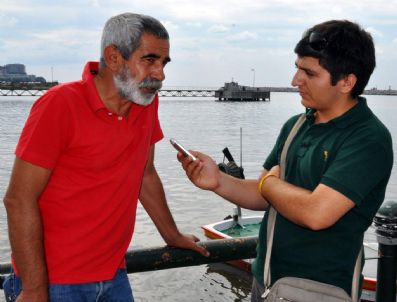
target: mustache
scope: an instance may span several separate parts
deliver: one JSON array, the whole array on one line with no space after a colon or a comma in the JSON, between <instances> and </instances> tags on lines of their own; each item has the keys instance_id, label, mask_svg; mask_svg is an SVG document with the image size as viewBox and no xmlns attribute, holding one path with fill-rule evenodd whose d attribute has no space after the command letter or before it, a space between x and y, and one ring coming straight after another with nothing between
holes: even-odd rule
<instances>
[{"instance_id":1,"label":"mustache","mask_svg":"<svg viewBox=\"0 0 397 302\"><path fill-rule=\"evenodd\" d=\"M139 83L139 88L146 88L158 90L162 88L162 81L154 79L148 78Z\"/></svg>"}]
</instances>

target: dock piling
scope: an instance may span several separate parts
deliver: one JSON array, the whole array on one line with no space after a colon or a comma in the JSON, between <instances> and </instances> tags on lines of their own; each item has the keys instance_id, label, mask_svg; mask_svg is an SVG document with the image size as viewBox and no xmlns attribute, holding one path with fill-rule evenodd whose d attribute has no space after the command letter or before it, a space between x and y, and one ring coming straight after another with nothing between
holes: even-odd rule
<instances>
[{"instance_id":1,"label":"dock piling","mask_svg":"<svg viewBox=\"0 0 397 302\"><path fill-rule=\"evenodd\" d=\"M386 201L381 207L375 217L374 222L378 243L378 251L379 257L378 259L377 272L376 302L395 302L396 292L397 253L397 201Z\"/></svg>"}]
</instances>

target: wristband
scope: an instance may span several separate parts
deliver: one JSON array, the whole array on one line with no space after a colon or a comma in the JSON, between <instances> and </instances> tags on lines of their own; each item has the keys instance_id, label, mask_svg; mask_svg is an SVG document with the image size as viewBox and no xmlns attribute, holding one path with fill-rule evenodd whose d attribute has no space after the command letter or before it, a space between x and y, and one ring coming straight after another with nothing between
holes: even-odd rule
<instances>
[{"instance_id":1,"label":"wristband","mask_svg":"<svg viewBox=\"0 0 397 302\"><path fill-rule=\"evenodd\" d=\"M272 176L277 177L275 174L271 173L268 173L262 177L259 182L258 186L258 190L261 195L262 195L262 191L263 185L266 179Z\"/></svg>"}]
</instances>

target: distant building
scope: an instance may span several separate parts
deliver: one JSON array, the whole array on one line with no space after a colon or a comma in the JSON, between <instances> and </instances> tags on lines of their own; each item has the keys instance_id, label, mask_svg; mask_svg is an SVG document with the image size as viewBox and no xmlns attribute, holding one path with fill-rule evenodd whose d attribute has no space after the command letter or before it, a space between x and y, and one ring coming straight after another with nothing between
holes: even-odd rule
<instances>
[{"instance_id":1,"label":"distant building","mask_svg":"<svg viewBox=\"0 0 397 302\"><path fill-rule=\"evenodd\" d=\"M16 64L8 64L4 66L0 66L0 82L14 82L18 83L25 82L42 83L46 83L46 81L44 77L37 77L34 75L28 75L26 72L26 68L24 64L18 64L20 63Z\"/></svg>"},{"instance_id":2,"label":"distant building","mask_svg":"<svg viewBox=\"0 0 397 302\"><path fill-rule=\"evenodd\" d=\"M219 101L270 101L270 89L265 87L252 87L240 85L236 82L232 81L232 82L223 84L224 86L215 91L215 97L217 97Z\"/></svg>"}]
</instances>

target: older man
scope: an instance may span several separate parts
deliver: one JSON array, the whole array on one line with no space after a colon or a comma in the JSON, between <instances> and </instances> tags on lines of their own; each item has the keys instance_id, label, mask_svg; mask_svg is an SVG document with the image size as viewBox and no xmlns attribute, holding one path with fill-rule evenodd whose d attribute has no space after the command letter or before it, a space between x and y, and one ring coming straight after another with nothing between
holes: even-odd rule
<instances>
[{"instance_id":1,"label":"older man","mask_svg":"<svg viewBox=\"0 0 397 302\"><path fill-rule=\"evenodd\" d=\"M154 146L163 136L158 119L158 92L165 77L164 68L169 61L169 37L165 28L154 18L138 14L126 13L110 18L103 29L100 63L90 61L85 67L82 80L57 86L49 91L34 104L20 138L16 151L16 157L8 190L4 200L7 211L14 272L5 283L5 290L8 301L28 302L133 301L133 295L126 275L124 255L129 245L134 229L138 197L167 244L195 250L206 256L207 252L196 244L197 237L179 233L168 208L162 184L154 166Z\"/></svg>"}]
</instances>

